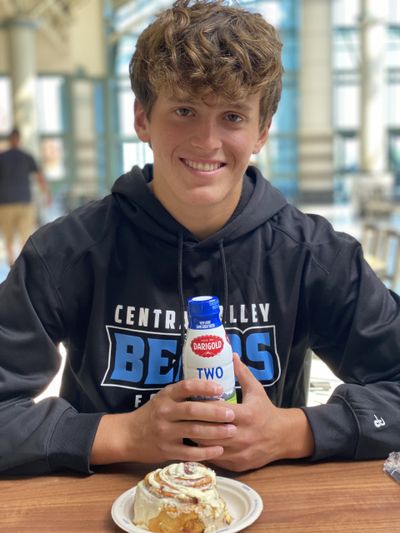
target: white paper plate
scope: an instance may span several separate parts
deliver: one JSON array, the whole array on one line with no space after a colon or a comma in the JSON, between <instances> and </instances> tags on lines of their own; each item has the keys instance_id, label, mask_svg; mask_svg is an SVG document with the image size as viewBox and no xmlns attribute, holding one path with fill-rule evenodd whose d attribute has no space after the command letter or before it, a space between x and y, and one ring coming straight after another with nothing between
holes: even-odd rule
<instances>
[{"instance_id":1,"label":"white paper plate","mask_svg":"<svg viewBox=\"0 0 400 533\"><path fill-rule=\"evenodd\" d=\"M218 530L218 533L233 533L241 531L255 521L260 515L263 509L263 502L259 494L253 489L247 485L239 481L223 477L217 476L217 486L220 494L226 503L233 520L230 526ZM136 526L132 523L133 513L133 503L136 490L136 486L122 493L113 503L111 511L112 517L115 523L123 530L132 533L146 533L146 530Z\"/></svg>"}]
</instances>

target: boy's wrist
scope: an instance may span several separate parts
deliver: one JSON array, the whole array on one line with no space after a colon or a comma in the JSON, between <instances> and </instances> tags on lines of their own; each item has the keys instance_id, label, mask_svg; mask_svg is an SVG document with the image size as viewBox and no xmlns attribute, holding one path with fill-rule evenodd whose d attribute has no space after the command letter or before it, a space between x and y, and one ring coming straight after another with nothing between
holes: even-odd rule
<instances>
[{"instance_id":1,"label":"boy's wrist","mask_svg":"<svg viewBox=\"0 0 400 533\"><path fill-rule=\"evenodd\" d=\"M126 414L106 414L101 418L93 444L91 452L90 464L108 464L128 461L128 447L125 428L127 427L127 421L124 420Z\"/></svg>"},{"instance_id":2,"label":"boy's wrist","mask_svg":"<svg viewBox=\"0 0 400 533\"><path fill-rule=\"evenodd\" d=\"M311 427L305 414L302 409L296 408L286 409L286 424L284 450L285 455L281 459L298 459L312 456L314 452L314 439Z\"/></svg>"}]
</instances>

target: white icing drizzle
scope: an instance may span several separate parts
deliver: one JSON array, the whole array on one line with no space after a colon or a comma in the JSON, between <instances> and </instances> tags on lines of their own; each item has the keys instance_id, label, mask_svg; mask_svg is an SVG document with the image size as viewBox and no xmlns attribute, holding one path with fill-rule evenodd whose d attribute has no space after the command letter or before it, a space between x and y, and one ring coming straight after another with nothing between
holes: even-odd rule
<instances>
[{"instance_id":1,"label":"white icing drizzle","mask_svg":"<svg viewBox=\"0 0 400 533\"><path fill-rule=\"evenodd\" d=\"M216 477L214 471L198 463L174 463L162 469L158 469L150 473L147 477L147 483L150 490L153 488L162 493L166 493L170 496L172 494L180 500L191 499L195 498L199 502L205 502L214 498L216 494Z\"/></svg>"}]
</instances>

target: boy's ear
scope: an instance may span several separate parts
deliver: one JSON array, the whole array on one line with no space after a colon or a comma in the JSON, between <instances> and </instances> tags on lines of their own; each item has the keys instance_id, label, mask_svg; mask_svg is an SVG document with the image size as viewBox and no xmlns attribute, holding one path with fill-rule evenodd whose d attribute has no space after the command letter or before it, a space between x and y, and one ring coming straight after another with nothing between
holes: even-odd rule
<instances>
[{"instance_id":1,"label":"boy's ear","mask_svg":"<svg viewBox=\"0 0 400 533\"><path fill-rule=\"evenodd\" d=\"M268 138L271 122L269 122L260 132L259 137L255 145L253 150L253 154L258 154L261 149L266 142Z\"/></svg>"},{"instance_id":2,"label":"boy's ear","mask_svg":"<svg viewBox=\"0 0 400 533\"><path fill-rule=\"evenodd\" d=\"M149 121L141 103L135 98L134 105L134 125L137 135L142 142L150 142L150 132Z\"/></svg>"}]
</instances>

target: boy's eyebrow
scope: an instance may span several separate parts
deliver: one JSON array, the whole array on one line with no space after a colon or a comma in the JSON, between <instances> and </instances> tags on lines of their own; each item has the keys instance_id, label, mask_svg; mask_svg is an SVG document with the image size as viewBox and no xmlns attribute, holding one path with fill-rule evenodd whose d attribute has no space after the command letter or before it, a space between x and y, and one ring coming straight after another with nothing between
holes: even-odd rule
<instances>
[{"instance_id":1,"label":"boy's eyebrow","mask_svg":"<svg viewBox=\"0 0 400 533\"><path fill-rule=\"evenodd\" d=\"M224 107L236 109L244 112L248 112L252 110L252 106L245 101L232 101L234 102L226 101L222 101L222 104ZM199 102L199 99L191 96L185 97L176 97L172 96L168 97L168 101L175 104L195 104Z\"/></svg>"},{"instance_id":2,"label":"boy's eyebrow","mask_svg":"<svg viewBox=\"0 0 400 533\"><path fill-rule=\"evenodd\" d=\"M245 112L248 112L252 110L252 106L248 104L245 102L232 102L226 105L229 107L231 107L235 109L241 110Z\"/></svg>"},{"instance_id":3,"label":"boy's eyebrow","mask_svg":"<svg viewBox=\"0 0 400 533\"><path fill-rule=\"evenodd\" d=\"M171 96L167 98L168 101L175 104L191 103L195 104L197 100L194 98L190 96L186 97L179 97Z\"/></svg>"}]
</instances>

